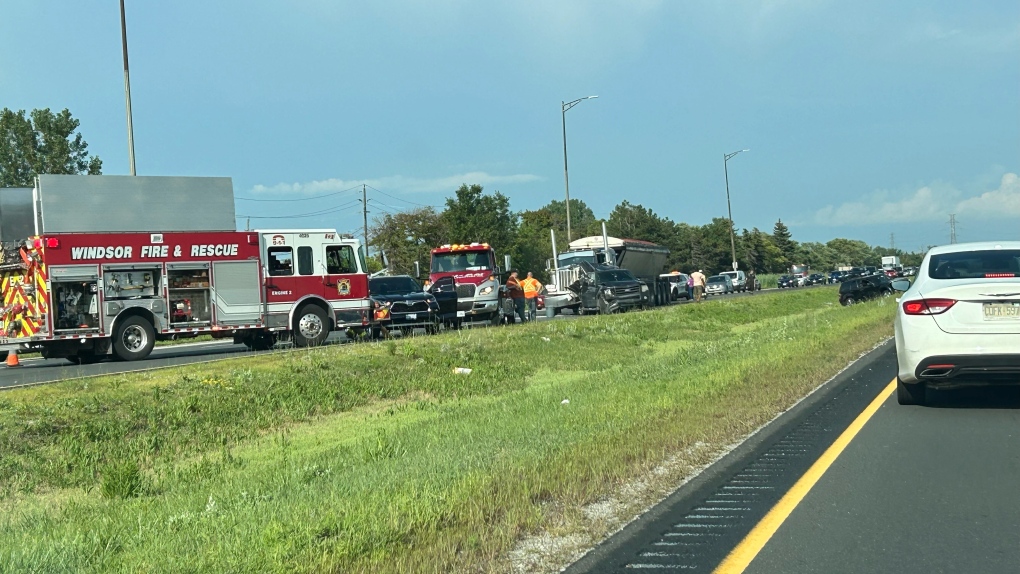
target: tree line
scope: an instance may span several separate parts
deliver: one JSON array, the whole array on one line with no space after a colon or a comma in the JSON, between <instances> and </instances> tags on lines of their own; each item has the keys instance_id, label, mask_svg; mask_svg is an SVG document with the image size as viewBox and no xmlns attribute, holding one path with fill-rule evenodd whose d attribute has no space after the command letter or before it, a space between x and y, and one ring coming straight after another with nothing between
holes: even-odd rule
<instances>
[{"instance_id":1,"label":"tree line","mask_svg":"<svg viewBox=\"0 0 1020 574\"><path fill-rule=\"evenodd\" d=\"M499 257L510 255L514 269L533 272L542 279L548 279L547 262L554 256L550 230L556 232L556 253L567 249L565 201L554 201L538 209L513 212L509 198L500 192L485 194L481 185L464 184L446 199L443 210L425 207L377 217L369 231L371 248L377 253L383 252L390 272L413 274L415 261L427 268L431 249L444 244L477 242L491 244ZM616 206L605 220L598 219L582 200L570 199L572 239L599 234L604 220L609 236L645 240L669 247L670 255L665 271L675 270L685 272L701 269L712 274L731 268L730 222L727 218L714 218L711 223L698 226L660 216L650 209L625 200ZM870 246L863 241L839 238L825 242L797 242L786 225L779 219L770 232L753 229L734 230L737 259L741 269L765 273L785 273L792 264L808 264L812 270L824 272L843 266L879 266L883 255L898 255L904 265L918 265L923 254Z\"/></svg>"},{"instance_id":2,"label":"tree line","mask_svg":"<svg viewBox=\"0 0 1020 574\"><path fill-rule=\"evenodd\" d=\"M480 185L463 185L447 198L442 209L423 207L376 218L370 232L370 243L375 253L385 253L390 272L413 274L415 261L427 267L431 249L442 244L480 242L491 244L499 256L510 255L514 267L547 280L547 261L568 247L565 201L552 201L537 210L512 211L508 197L498 191L487 195ZM31 187L37 174L101 174L102 162L96 155L89 155L87 143L77 131L80 122L66 109L56 113L47 108L30 112L0 109L0 187ZM615 206L605 221L598 218L582 200L570 199L572 238L601 234L603 221L610 236L646 240L666 246L671 251L666 269L689 272L700 268L711 274L731 268L730 223L727 218L714 218L710 223L699 226L664 218L650 209L626 200ZM754 269L760 273L784 273L791 264L808 264L813 270L826 271L841 266L879 265L883 255L899 255L904 265L918 265L924 254L871 246L862 241L837 238L824 243L795 241L785 223L777 221L770 233L756 229L734 230L737 259L741 269ZM378 256L370 259L372 269L379 269L384 265ZM557 245L553 248L549 230L555 231Z\"/></svg>"}]
</instances>

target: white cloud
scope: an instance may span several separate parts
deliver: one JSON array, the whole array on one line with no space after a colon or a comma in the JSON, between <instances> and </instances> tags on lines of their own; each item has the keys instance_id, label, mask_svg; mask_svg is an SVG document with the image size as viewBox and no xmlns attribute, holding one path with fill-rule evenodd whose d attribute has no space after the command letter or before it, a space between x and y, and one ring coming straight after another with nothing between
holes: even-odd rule
<instances>
[{"instance_id":1,"label":"white cloud","mask_svg":"<svg viewBox=\"0 0 1020 574\"><path fill-rule=\"evenodd\" d=\"M891 198L889 192L881 191L869 195L861 201L844 203L838 206L829 205L815 212L813 220L815 224L830 226L851 226L865 224L902 223L944 220L950 213L974 215L989 219L1020 218L1020 179L1014 172L1003 175L997 189L986 191L977 196L963 197L963 193L951 186L937 183L919 188L905 197Z\"/></svg>"},{"instance_id":2,"label":"white cloud","mask_svg":"<svg viewBox=\"0 0 1020 574\"><path fill-rule=\"evenodd\" d=\"M356 180L346 180L334 178L294 183L280 183L273 185L255 185L250 192L258 195L267 194L318 195L325 193L340 191L358 187L365 184L383 191L391 191L408 193L453 192L463 184L479 184L485 187L530 183L543 180L540 176L529 174L495 175L480 171L475 171L434 178L419 178L400 176L388 176L374 179Z\"/></svg>"}]
</instances>

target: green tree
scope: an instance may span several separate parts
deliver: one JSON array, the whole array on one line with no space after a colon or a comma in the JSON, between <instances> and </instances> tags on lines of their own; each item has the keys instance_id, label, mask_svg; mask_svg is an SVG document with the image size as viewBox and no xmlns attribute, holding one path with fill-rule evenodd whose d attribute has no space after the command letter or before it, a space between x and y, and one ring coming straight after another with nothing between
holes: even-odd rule
<instances>
[{"instance_id":1,"label":"green tree","mask_svg":"<svg viewBox=\"0 0 1020 574\"><path fill-rule=\"evenodd\" d=\"M776 223L773 230L772 237L773 242L783 255L785 259L784 267L788 266L796 258L796 243L791 239L791 234L787 226L779 219Z\"/></svg>"},{"instance_id":2,"label":"green tree","mask_svg":"<svg viewBox=\"0 0 1020 574\"><path fill-rule=\"evenodd\" d=\"M866 242L858 240L853 240L842 238L836 238L827 242L826 246L832 251L834 259L835 266L862 266L867 264L871 257L871 249Z\"/></svg>"},{"instance_id":3,"label":"green tree","mask_svg":"<svg viewBox=\"0 0 1020 574\"><path fill-rule=\"evenodd\" d=\"M571 230L572 239L593 235L600 234L600 222L595 216L593 211L581 200L572 197L570 201ZM541 209L546 211L550 217L551 228L555 230L557 238L558 252L566 250L568 244L566 230L566 202L553 200Z\"/></svg>"},{"instance_id":4,"label":"green tree","mask_svg":"<svg viewBox=\"0 0 1020 574\"><path fill-rule=\"evenodd\" d=\"M498 191L491 195L484 195L482 186L475 184L469 186L465 183L455 193L455 197L446 199L446 208L442 215L446 230L446 239L442 243L487 243L495 249L498 257L505 254L511 255L513 261L517 260L517 251L518 215L510 210L509 199Z\"/></svg>"},{"instance_id":5,"label":"green tree","mask_svg":"<svg viewBox=\"0 0 1020 574\"><path fill-rule=\"evenodd\" d=\"M394 214L387 214L374 220L374 224L370 231L371 242L373 246L385 252L388 260L390 272L414 275L414 261L420 262L422 274L427 274L430 263L430 250L446 242L446 234L444 218L431 207L424 207Z\"/></svg>"},{"instance_id":6,"label":"green tree","mask_svg":"<svg viewBox=\"0 0 1020 574\"><path fill-rule=\"evenodd\" d=\"M86 143L81 133L75 133L80 122L72 117L67 108L55 115L49 108L33 110L29 118L23 110L16 112L4 107L0 112L0 187L32 187L35 176L41 174L80 174L97 175L101 173L102 161L96 156L89 156Z\"/></svg>"}]
</instances>

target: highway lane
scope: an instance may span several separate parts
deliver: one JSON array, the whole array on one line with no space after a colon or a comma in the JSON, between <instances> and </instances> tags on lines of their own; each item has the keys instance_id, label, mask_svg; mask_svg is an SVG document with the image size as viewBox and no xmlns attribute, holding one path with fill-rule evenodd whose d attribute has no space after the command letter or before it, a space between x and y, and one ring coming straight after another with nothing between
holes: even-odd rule
<instances>
[{"instance_id":1,"label":"highway lane","mask_svg":"<svg viewBox=\"0 0 1020 574\"><path fill-rule=\"evenodd\" d=\"M915 573L948 572L1015 573L1020 569L1020 390L1013 388L990 388L939 392L930 407L900 406L891 394L787 518L746 569L746 573L882 572Z\"/></svg>"}]
</instances>

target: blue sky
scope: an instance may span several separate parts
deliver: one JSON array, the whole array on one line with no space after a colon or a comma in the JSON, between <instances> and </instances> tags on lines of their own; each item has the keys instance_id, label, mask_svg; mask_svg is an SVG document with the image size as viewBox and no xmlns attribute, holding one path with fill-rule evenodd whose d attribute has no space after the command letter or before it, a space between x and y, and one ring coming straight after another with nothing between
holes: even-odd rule
<instances>
[{"instance_id":1,"label":"blue sky","mask_svg":"<svg viewBox=\"0 0 1020 574\"><path fill-rule=\"evenodd\" d=\"M623 198L685 223L702 224L727 215L722 154L750 147L728 163L736 227L769 229L781 217L800 242L845 237L867 241L911 250L948 242L950 213L956 214L958 240L1020 239L1020 2L845 2L778 0L715 2L528 0L501 3L460 1L133 2L126 1L137 166L139 175L231 175L238 198L307 199L368 184L372 216L420 205L438 205L463 182L509 195L514 210L534 209L564 196L560 102L596 94L567 113L571 196L582 199L602 218ZM118 2L6 2L0 14L0 107L70 109L107 174L128 173ZM252 220L253 227L333 227L348 233L361 227L360 193L349 191L302 202L237 202L237 213L258 216L298 214L340 209L318 217Z\"/></svg>"}]
</instances>

